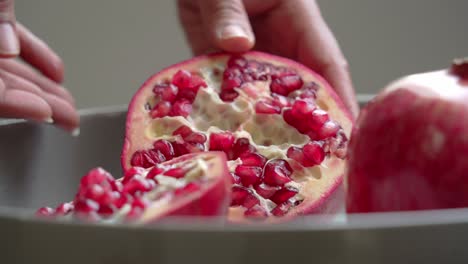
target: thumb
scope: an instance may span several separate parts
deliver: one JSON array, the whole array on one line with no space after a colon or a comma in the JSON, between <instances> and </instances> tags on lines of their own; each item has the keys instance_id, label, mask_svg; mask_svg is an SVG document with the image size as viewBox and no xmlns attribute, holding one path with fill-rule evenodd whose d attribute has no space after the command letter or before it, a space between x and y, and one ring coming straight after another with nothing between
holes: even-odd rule
<instances>
[{"instance_id":1,"label":"thumb","mask_svg":"<svg viewBox=\"0 0 468 264\"><path fill-rule=\"evenodd\" d=\"M14 4L14 0L0 0L0 57L6 58L9 57L15 57L20 54L20 50L19 41L16 33L15 24Z\"/></svg>"},{"instance_id":2,"label":"thumb","mask_svg":"<svg viewBox=\"0 0 468 264\"><path fill-rule=\"evenodd\" d=\"M199 0L199 7L203 19L204 25L216 47L225 51L232 52L244 52L250 50L254 44L254 35L247 14L243 5L242 0L232 0L228 1L222 0Z\"/></svg>"}]
</instances>

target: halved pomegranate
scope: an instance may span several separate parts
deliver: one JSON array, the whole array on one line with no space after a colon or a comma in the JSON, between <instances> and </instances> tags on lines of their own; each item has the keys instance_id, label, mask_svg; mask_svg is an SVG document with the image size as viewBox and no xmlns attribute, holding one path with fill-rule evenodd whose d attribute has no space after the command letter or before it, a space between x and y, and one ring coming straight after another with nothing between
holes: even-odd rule
<instances>
[{"instance_id":1,"label":"halved pomegranate","mask_svg":"<svg viewBox=\"0 0 468 264\"><path fill-rule=\"evenodd\" d=\"M290 60L259 52L250 52L241 55L217 54L202 56L171 66L148 79L136 93L130 103L126 126L126 136L122 156L122 165L125 171L135 166L149 167L185 154L207 151L221 151L227 154L233 185L233 197L229 215L230 220L259 219L275 219L279 217L310 213L326 208L325 203L342 182L347 142L352 125L351 115L331 88L320 76L303 66Z\"/></svg>"},{"instance_id":2,"label":"halved pomegranate","mask_svg":"<svg viewBox=\"0 0 468 264\"><path fill-rule=\"evenodd\" d=\"M81 179L80 186L73 202L60 204L57 208L44 207L39 209L36 214L40 216L65 217L76 217L88 220L113 223L119 221L138 223L150 223L167 216L219 216L224 217L227 212L230 201L231 186L230 175L226 166L226 155L221 152L206 152L195 154L190 154L147 168L133 167L126 171L125 176L117 180L102 168L93 169Z\"/></svg>"},{"instance_id":3,"label":"halved pomegranate","mask_svg":"<svg viewBox=\"0 0 468 264\"><path fill-rule=\"evenodd\" d=\"M347 209L350 213L363 212L398 211L468 207L468 60L456 60L452 68L407 76L389 84L361 113L351 140L349 151L349 167L347 181L348 194Z\"/></svg>"}]
</instances>

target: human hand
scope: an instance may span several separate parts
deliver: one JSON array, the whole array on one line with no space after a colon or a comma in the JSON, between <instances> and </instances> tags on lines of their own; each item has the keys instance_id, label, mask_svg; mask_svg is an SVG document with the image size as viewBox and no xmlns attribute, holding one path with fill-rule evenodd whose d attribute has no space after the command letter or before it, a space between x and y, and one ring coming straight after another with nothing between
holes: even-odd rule
<instances>
[{"instance_id":1,"label":"human hand","mask_svg":"<svg viewBox=\"0 0 468 264\"><path fill-rule=\"evenodd\" d=\"M229 52L244 52L253 49L264 51L293 59L309 67L321 75L331 84L355 117L358 113L358 107L349 71L347 62L335 38L323 19L316 1L311 0L178 0L178 7L180 20L192 49L193 53L197 55L215 50L223 50Z\"/></svg>"},{"instance_id":2,"label":"human hand","mask_svg":"<svg viewBox=\"0 0 468 264\"><path fill-rule=\"evenodd\" d=\"M74 131L79 125L79 118L74 105L74 101L70 93L59 84L63 81L63 65L61 59L44 43L23 26L15 21L13 0L0 0L0 118L18 118L53 123L69 131ZM17 56L21 57L24 62L18 61Z\"/></svg>"}]
</instances>

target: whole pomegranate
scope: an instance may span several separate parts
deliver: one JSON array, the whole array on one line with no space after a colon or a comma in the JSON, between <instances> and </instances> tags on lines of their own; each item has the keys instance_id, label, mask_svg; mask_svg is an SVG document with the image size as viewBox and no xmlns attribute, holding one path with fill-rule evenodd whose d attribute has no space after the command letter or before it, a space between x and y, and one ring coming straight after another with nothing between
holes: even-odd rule
<instances>
[{"instance_id":1,"label":"whole pomegranate","mask_svg":"<svg viewBox=\"0 0 468 264\"><path fill-rule=\"evenodd\" d=\"M116 180L102 168L95 168L82 177L75 199L71 202L59 204L56 208L44 207L39 209L36 213L40 217L73 218L111 223L120 222L143 223L151 223L167 216L224 216L227 212L230 201L231 186L230 175L226 166L226 155L222 152L206 152L186 155L148 168L134 167L128 170L122 178Z\"/></svg>"},{"instance_id":2,"label":"whole pomegranate","mask_svg":"<svg viewBox=\"0 0 468 264\"><path fill-rule=\"evenodd\" d=\"M226 154L232 179L232 195L229 219L234 221L252 219L271 220L327 210L327 203L338 188L342 184L347 144L352 125L352 120L349 113L332 89L318 74L291 60L259 52L251 52L240 55L218 54L202 56L169 67L149 78L135 94L130 104L127 117L125 142L122 154L122 167L127 171L136 166L147 168L186 154L208 151L221 151Z\"/></svg>"},{"instance_id":3,"label":"whole pomegranate","mask_svg":"<svg viewBox=\"0 0 468 264\"><path fill-rule=\"evenodd\" d=\"M464 207L468 206L468 66L467 60L457 60L450 69L407 76L391 84L378 95L361 113L352 135L349 150L349 164L347 176L347 212L366 212L435 209Z\"/></svg>"}]
</instances>

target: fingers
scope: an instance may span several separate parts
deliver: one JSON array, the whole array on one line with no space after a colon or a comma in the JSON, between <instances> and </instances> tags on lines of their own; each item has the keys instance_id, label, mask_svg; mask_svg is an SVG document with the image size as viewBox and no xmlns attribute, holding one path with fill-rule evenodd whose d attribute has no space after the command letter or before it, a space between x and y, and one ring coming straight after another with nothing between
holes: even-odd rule
<instances>
[{"instance_id":1,"label":"fingers","mask_svg":"<svg viewBox=\"0 0 468 264\"><path fill-rule=\"evenodd\" d=\"M45 121L49 122L52 115L52 110L48 103L42 98L36 94L27 91L27 89L23 90L11 89L9 88L7 83L0 79L0 117L5 118L18 118L35 120L41 122Z\"/></svg>"},{"instance_id":2,"label":"fingers","mask_svg":"<svg viewBox=\"0 0 468 264\"><path fill-rule=\"evenodd\" d=\"M301 25L304 27L298 30L299 35L297 53L298 60L315 70L325 78L337 92L354 117L357 117L359 110L358 104L356 100L351 78L347 62L338 44L331 31L321 16L319 9L315 1L294 1L300 3L295 7L298 21L303 21L303 23L294 23L297 25Z\"/></svg>"},{"instance_id":3,"label":"fingers","mask_svg":"<svg viewBox=\"0 0 468 264\"><path fill-rule=\"evenodd\" d=\"M30 81L43 89L44 91L62 98L74 106L74 100L70 92L58 84L43 76L34 71L32 68L25 64L11 59L0 59L0 68L7 69L11 73Z\"/></svg>"},{"instance_id":4,"label":"fingers","mask_svg":"<svg viewBox=\"0 0 468 264\"><path fill-rule=\"evenodd\" d=\"M72 131L79 126L79 117L73 106L68 102L60 98L53 94L48 93L35 84L18 76L4 70L0 70L0 77L3 87L0 91L0 113L3 117L32 119L39 121L53 122L57 125L67 130Z\"/></svg>"},{"instance_id":5,"label":"fingers","mask_svg":"<svg viewBox=\"0 0 468 264\"><path fill-rule=\"evenodd\" d=\"M247 51L253 47L255 40L247 14L243 5L242 0L232 0L228 1L222 0L198 0L200 13L203 20L204 28L208 33L210 38L217 48L221 49L228 52L243 52Z\"/></svg>"},{"instance_id":6,"label":"fingers","mask_svg":"<svg viewBox=\"0 0 468 264\"><path fill-rule=\"evenodd\" d=\"M13 57L17 56L20 52L20 47L18 39L15 28L14 2L13 0L0 0L0 57L6 58Z\"/></svg>"},{"instance_id":7,"label":"fingers","mask_svg":"<svg viewBox=\"0 0 468 264\"><path fill-rule=\"evenodd\" d=\"M17 30L20 44L21 52L21 57L30 64L35 67L40 71L47 77L56 82L60 83L63 81L64 67L62 62L59 56L50 49L47 44L37 37L21 24L17 22Z\"/></svg>"}]
</instances>

